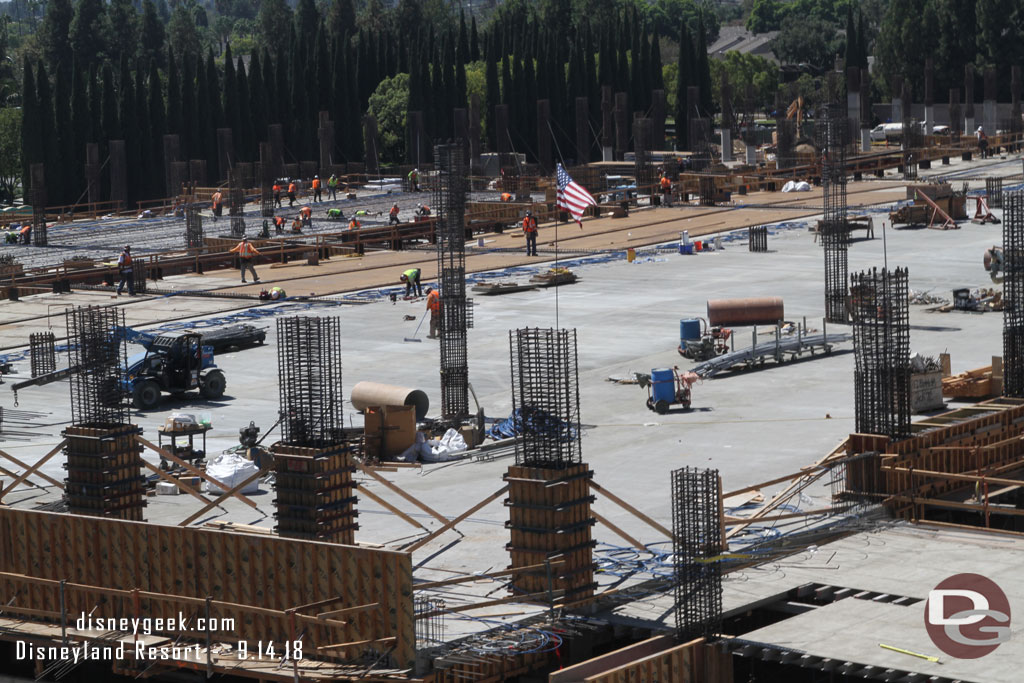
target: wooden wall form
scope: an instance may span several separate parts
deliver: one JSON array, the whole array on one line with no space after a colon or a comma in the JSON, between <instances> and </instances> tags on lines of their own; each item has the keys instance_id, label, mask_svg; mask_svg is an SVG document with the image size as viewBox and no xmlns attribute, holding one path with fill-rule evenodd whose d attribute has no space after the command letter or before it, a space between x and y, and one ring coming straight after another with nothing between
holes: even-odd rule
<instances>
[{"instance_id":1,"label":"wooden wall form","mask_svg":"<svg viewBox=\"0 0 1024 683\"><path fill-rule=\"evenodd\" d=\"M370 646L382 653L394 646L391 660L396 667L410 666L415 656L411 555L404 553L204 529L174 527L43 512L0 508L0 572L85 585L66 592L66 610L74 619L82 611L98 617L174 617L179 613L203 616L205 608L186 598L210 598L230 605L215 605L211 616L235 618L235 630L218 634L221 642L290 640L292 625L284 611L337 597L335 602L299 611L298 629L304 632L304 656L343 661L359 657ZM35 617L44 619L59 607L59 588L0 574L0 600L16 609L46 612ZM378 602L380 607L356 611L320 625L314 617L317 613L367 605ZM319 646L393 638L394 642L374 643L316 653ZM133 599L109 593L102 588L145 591L163 595ZM206 638L201 632L188 632L185 638ZM187 599L175 603L173 596L182 596Z\"/></svg>"},{"instance_id":2,"label":"wooden wall form","mask_svg":"<svg viewBox=\"0 0 1024 683\"><path fill-rule=\"evenodd\" d=\"M879 457L861 459L847 464L846 487L847 492L884 498L895 495L939 496L964 487L963 481L917 478L908 472L894 471L894 467L960 474L1004 467L1019 461L1024 466L1024 401L1000 398L928 418L917 426L950 423L903 440L891 442L887 437L868 434L851 434L847 444L848 456L877 450Z\"/></svg>"},{"instance_id":3,"label":"wooden wall form","mask_svg":"<svg viewBox=\"0 0 1024 683\"><path fill-rule=\"evenodd\" d=\"M636 650L637 654L643 654L642 646L648 642L660 646L659 640L670 640L661 636L552 674L549 679L550 683L568 683L573 680L588 683L732 683L734 679L732 655L712 644L706 643L703 638L667 647L658 652L637 658L618 665L611 664L616 658L620 660L632 656L631 650ZM600 669L600 660L608 660L612 667L595 673L594 664Z\"/></svg>"}]
</instances>

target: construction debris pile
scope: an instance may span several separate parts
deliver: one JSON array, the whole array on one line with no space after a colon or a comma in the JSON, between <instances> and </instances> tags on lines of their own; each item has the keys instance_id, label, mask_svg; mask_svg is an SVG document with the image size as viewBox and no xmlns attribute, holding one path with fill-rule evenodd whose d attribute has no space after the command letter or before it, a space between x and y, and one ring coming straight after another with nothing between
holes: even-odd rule
<instances>
[{"instance_id":1,"label":"construction debris pile","mask_svg":"<svg viewBox=\"0 0 1024 683\"><path fill-rule=\"evenodd\" d=\"M936 309L942 312L947 312L953 310L985 312L990 311L1003 311L1003 297L1001 289L989 288L978 288L972 289L962 288L953 290L953 302Z\"/></svg>"}]
</instances>

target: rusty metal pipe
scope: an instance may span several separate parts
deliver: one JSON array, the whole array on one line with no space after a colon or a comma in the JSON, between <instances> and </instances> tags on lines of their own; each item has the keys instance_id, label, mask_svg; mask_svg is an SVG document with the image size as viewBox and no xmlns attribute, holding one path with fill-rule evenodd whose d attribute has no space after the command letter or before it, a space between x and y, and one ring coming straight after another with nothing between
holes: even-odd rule
<instances>
[{"instance_id":1,"label":"rusty metal pipe","mask_svg":"<svg viewBox=\"0 0 1024 683\"><path fill-rule=\"evenodd\" d=\"M784 319L784 305L782 297L762 297L758 298L726 299L707 300L707 317L709 326L739 326L760 325L764 324L773 325Z\"/></svg>"}]
</instances>

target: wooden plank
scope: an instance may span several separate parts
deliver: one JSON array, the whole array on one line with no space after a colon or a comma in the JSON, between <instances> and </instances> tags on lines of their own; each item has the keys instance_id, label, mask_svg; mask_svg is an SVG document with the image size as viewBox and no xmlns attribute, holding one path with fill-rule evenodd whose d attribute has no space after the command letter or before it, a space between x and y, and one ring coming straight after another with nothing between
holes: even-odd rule
<instances>
[{"instance_id":1,"label":"wooden plank","mask_svg":"<svg viewBox=\"0 0 1024 683\"><path fill-rule=\"evenodd\" d=\"M222 489L227 492L231 490L228 486L197 469L189 463L179 458L165 449L153 444L138 434L134 436L135 440L165 458L184 468L192 474ZM237 492L232 495L259 512L257 504L245 496Z\"/></svg>"},{"instance_id":2,"label":"wooden plank","mask_svg":"<svg viewBox=\"0 0 1024 683\"><path fill-rule=\"evenodd\" d=\"M29 476L37 471L40 467L51 459L55 455L62 450L67 443L67 439L63 439L60 443L40 459L33 465L25 470L22 474L17 476L14 481L0 492L0 502L6 494L26 480Z\"/></svg>"},{"instance_id":3,"label":"wooden plank","mask_svg":"<svg viewBox=\"0 0 1024 683\"><path fill-rule=\"evenodd\" d=\"M361 463L357 463L359 469L414 505L432 516L443 524L448 524L450 520L406 492L402 489L370 469Z\"/></svg>"},{"instance_id":4,"label":"wooden plank","mask_svg":"<svg viewBox=\"0 0 1024 683\"><path fill-rule=\"evenodd\" d=\"M411 525L424 530L428 531L430 529L401 510L375 494L371 490L365 486L365 483L356 483L363 495L377 503L397 516L404 521Z\"/></svg>"},{"instance_id":5,"label":"wooden plank","mask_svg":"<svg viewBox=\"0 0 1024 683\"><path fill-rule=\"evenodd\" d=\"M222 495L225 497L235 497L244 498L239 492L252 483L264 475L272 466L272 464L265 466L245 479L241 482L230 488L222 487L225 491ZM213 507L221 507L218 500L214 499L207 502L205 506L178 524L181 526L187 526L196 519L204 514Z\"/></svg>"},{"instance_id":6,"label":"wooden plank","mask_svg":"<svg viewBox=\"0 0 1024 683\"><path fill-rule=\"evenodd\" d=\"M205 504L212 502L195 489L178 478L171 476L159 467L149 462L144 459L140 459L144 467L152 471L166 481L173 484L187 493L198 499ZM225 511L227 511L214 500L213 504Z\"/></svg>"},{"instance_id":7,"label":"wooden plank","mask_svg":"<svg viewBox=\"0 0 1024 683\"><path fill-rule=\"evenodd\" d=\"M498 498L509 490L509 486L505 485L500 489L472 507L460 515L406 548L407 552L413 552L449 529L454 527L467 518Z\"/></svg>"},{"instance_id":8,"label":"wooden plank","mask_svg":"<svg viewBox=\"0 0 1024 683\"><path fill-rule=\"evenodd\" d=\"M652 518L626 502L591 479L589 482L590 487L603 495L607 498L643 521L671 539L673 538L672 532Z\"/></svg>"},{"instance_id":9,"label":"wooden plank","mask_svg":"<svg viewBox=\"0 0 1024 683\"><path fill-rule=\"evenodd\" d=\"M0 456L14 463L25 470L33 470L35 469L20 460L0 449ZM43 472L33 472L46 481L62 490L65 488L63 484Z\"/></svg>"},{"instance_id":10,"label":"wooden plank","mask_svg":"<svg viewBox=\"0 0 1024 683\"><path fill-rule=\"evenodd\" d=\"M622 538L628 541L636 548L642 552L646 552L647 548L643 543L633 537L616 525L596 512L591 511L591 514L597 521Z\"/></svg>"}]
</instances>

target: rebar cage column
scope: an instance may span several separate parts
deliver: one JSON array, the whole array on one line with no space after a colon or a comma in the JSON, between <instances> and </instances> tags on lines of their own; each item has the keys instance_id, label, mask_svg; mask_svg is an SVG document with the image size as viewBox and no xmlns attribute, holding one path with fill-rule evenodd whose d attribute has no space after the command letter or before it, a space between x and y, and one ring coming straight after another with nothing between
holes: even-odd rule
<instances>
[{"instance_id":1,"label":"rebar cage column","mask_svg":"<svg viewBox=\"0 0 1024 683\"><path fill-rule=\"evenodd\" d=\"M1003 204L1003 178L1000 177L996 178L985 178L986 190L986 201L989 208L1002 208Z\"/></svg>"},{"instance_id":2,"label":"rebar cage column","mask_svg":"<svg viewBox=\"0 0 1024 683\"><path fill-rule=\"evenodd\" d=\"M340 319L326 317L293 317L277 319L278 368L282 440L271 447L274 459L277 531L283 536L352 544L358 528L352 454L345 438L342 405L342 371L340 347Z\"/></svg>"},{"instance_id":3,"label":"rebar cage column","mask_svg":"<svg viewBox=\"0 0 1024 683\"><path fill-rule=\"evenodd\" d=\"M768 248L767 244L768 232L767 226L752 226L748 228L748 250L751 252L767 252Z\"/></svg>"},{"instance_id":4,"label":"rebar cage column","mask_svg":"<svg viewBox=\"0 0 1024 683\"><path fill-rule=\"evenodd\" d=\"M344 425L340 339L340 319L325 317L290 317L277 319L278 370L281 426L283 442L291 445L317 448L335 445L344 441L343 429Z\"/></svg>"},{"instance_id":5,"label":"rebar cage column","mask_svg":"<svg viewBox=\"0 0 1024 683\"><path fill-rule=\"evenodd\" d=\"M853 275L851 289L855 360L855 403L856 429L858 433L883 435L896 439L910 436L910 359L908 281L908 269L898 268L893 271L873 269Z\"/></svg>"},{"instance_id":6,"label":"rebar cage column","mask_svg":"<svg viewBox=\"0 0 1024 683\"><path fill-rule=\"evenodd\" d=\"M713 559L722 552L721 499L718 470L685 467L672 472L674 606L678 640L685 642L701 637L712 639L720 630L722 615L722 593L721 564Z\"/></svg>"},{"instance_id":7,"label":"rebar cage column","mask_svg":"<svg viewBox=\"0 0 1024 683\"><path fill-rule=\"evenodd\" d=\"M1024 191L1005 191L1003 195L1003 224L1004 276L1003 287L1004 313L1003 350L1003 394L1010 397L1024 397Z\"/></svg>"},{"instance_id":8,"label":"rebar cage column","mask_svg":"<svg viewBox=\"0 0 1024 683\"><path fill-rule=\"evenodd\" d=\"M822 150L823 217L820 234L824 255L825 305L827 321L837 323L848 322L847 298L849 226L847 220L846 170L846 148L849 136L848 123L841 106L833 104L826 107L818 128L818 148Z\"/></svg>"},{"instance_id":9,"label":"rebar cage column","mask_svg":"<svg viewBox=\"0 0 1024 683\"><path fill-rule=\"evenodd\" d=\"M244 215L244 202L243 183L239 169L232 169L229 173L229 203L230 227L232 236L237 237L243 237L246 231L246 227Z\"/></svg>"},{"instance_id":10,"label":"rebar cage column","mask_svg":"<svg viewBox=\"0 0 1024 683\"><path fill-rule=\"evenodd\" d=\"M191 202L185 208L185 247L190 250L198 250L204 248L204 233L201 210L201 206L195 202Z\"/></svg>"},{"instance_id":11,"label":"rebar cage column","mask_svg":"<svg viewBox=\"0 0 1024 683\"><path fill-rule=\"evenodd\" d=\"M30 358L31 376L35 377L54 372L56 368L55 343L55 336L53 332L30 333Z\"/></svg>"},{"instance_id":12,"label":"rebar cage column","mask_svg":"<svg viewBox=\"0 0 1024 683\"><path fill-rule=\"evenodd\" d=\"M510 351L512 371L513 413L521 424L521 438L516 444L516 465L532 467L563 468L582 462L577 364L576 330L562 329L523 328L510 333Z\"/></svg>"},{"instance_id":13,"label":"rebar cage column","mask_svg":"<svg viewBox=\"0 0 1024 683\"><path fill-rule=\"evenodd\" d=\"M70 377L72 421L75 425L99 428L118 427L127 422L127 408L121 382L126 356L126 340L117 330L124 327L124 311L116 308L90 306L67 310L66 316L68 343L69 367L74 369Z\"/></svg>"},{"instance_id":14,"label":"rebar cage column","mask_svg":"<svg viewBox=\"0 0 1024 683\"><path fill-rule=\"evenodd\" d=\"M436 176L433 189L433 202L436 213L437 254L441 301L440 342L440 377L442 401L442 419L456 423L469 415L469 396L467 331L472 325L471 301L466 296L465 235L465 199L468 184L465 157L461 143L436 145L434 152Z\"/></svg>"}]
</instances>

